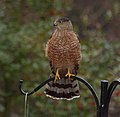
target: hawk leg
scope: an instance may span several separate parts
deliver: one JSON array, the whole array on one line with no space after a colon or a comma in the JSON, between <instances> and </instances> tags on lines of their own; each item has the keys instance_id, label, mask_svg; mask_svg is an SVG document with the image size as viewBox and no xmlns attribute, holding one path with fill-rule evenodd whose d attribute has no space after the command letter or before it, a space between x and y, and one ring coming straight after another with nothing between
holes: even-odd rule
<instances>
[{"instance_id":1,"label":"hawk leg","mask_svg":"<svg viewBox=\"0 0 120 117\"><path fill-rule=\"evenodd\" d=\"M57 69L55 77L55 81L60 80L59 70Z\"/></svg>"},{"instance_id":2,"label":"hawk leg","mask_svg":"<svg viewBox=\"0 0 120 117\"><path fill-rule=\"evenodd\" d=\"M70 73L70 69L68 67L68 72L65 76L66 78L67 76L69 80L71 76L75 76L75 75Z\"/></svg>"}]
</instances>

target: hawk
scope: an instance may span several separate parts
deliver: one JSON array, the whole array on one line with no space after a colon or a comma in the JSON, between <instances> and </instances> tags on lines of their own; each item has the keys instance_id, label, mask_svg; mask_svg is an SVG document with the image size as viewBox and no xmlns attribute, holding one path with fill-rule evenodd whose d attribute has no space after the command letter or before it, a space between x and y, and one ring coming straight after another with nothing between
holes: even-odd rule
<instances>
[{"instance_id":1,"label":"hawk","mask_svg":"<svg viewBox=\"0 0 120 117\"><path fill-rule=\"evenodd\" d=\"M46 54L50 63L51 71L52 72L50 76L50 78L53 78L54 76L55 80L54 81L50 81L47 85L46 83L46 87L45 91L46 95L54 99L63 99L70 100L74 98L76 98L80 96L79 86L78 81L70 78L72 76L73 76L77 75L78 67L79 69L79 64L81 57L81 52L80 43L78 38L76 34L73 30L73 27L71 21L67 18L58 18L54 23L54 30L51 37L48 42L47 41L45 52L46 50Z\"/></svg>"}]
</instances>

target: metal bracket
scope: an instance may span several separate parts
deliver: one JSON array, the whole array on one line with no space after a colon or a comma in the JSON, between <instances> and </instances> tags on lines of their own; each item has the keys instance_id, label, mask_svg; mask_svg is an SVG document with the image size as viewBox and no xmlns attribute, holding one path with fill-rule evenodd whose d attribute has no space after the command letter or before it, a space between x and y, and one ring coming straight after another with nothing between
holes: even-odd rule
<instances>
[{"instance_id":1,"label":"metal bracket","mask_svg":"<svg viewBox=\"0 0 120 117\"><path fill-rule=\"evenodd\" d=\"M74 77L70 77L72 78L79 81L85 85L90 91L94 98L95 100L97 113L96 111L96 117L108 117L108 112L110 100L113 93L117 86L120 85L120 78L115 80L109 85L107 80L102 80L101 83L101 92L100 101L97 94L93 87L84 79L80 77L72 76ZM19 83L19 89L21 93L25 96L27 96L25 95L29 96L36 92L40 89L46 84L51 81L55 79L53 78L49 78L49 79L45 81L39 85L34 89L30 92L29 93L24 91L22 88L23 82L23 80L20 80Z\"/></svg>"}]
</instances>

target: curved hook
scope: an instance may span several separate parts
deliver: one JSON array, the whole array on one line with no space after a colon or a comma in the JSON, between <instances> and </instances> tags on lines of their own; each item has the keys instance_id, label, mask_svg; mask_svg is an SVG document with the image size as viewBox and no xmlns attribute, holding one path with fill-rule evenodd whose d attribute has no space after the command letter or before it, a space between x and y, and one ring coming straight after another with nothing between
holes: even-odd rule
<instances>
[{"instance_id":1,"label":"curved hook","mask_svg":"<svg viewBox=\"0 0 120 117\"><path fill-rule=\"evenodd\" d=\"M107 103L109 104L111 98L114 91L119 84L120 86L120 78L115 80L114 80L110 85L108 89L107 99L108 99Z\"/></svg>"},{"instance_id":2,"label":"curved hook","mask_svg":"<svg viewBox=\"0 0 120 117\"><path fill-rule=\"evenodd\" d=\"M81 82L86 86L87 86L87 87L91 92L94 97L96 104L97 111L97 115L100 115L98 114L99 112L99 104L100 106L99 102L98 97L95 91L91 85L85 80L84 79L79 77L73 76L74 77L70 77L77 80ZM45 81L38 86L32 91L30 93L24 91L22 88L23 80L20 80L19 83L19 88L20 92L24 95L26 95L26 93L28 93L27 95L29 96L30 95L34 93L44 86L45 84L55 79L53 78L49 78L49 79Z\"/></svg>"},{"instance_id":3,"label":"curved hook","mask_svg":"<svg viewBox=\"0 0 120 117\"><path fill-rule=\"evenodd\" d=\"M46 84L51 81L55 79L54 78L50 78L48 79L39 85L32 91L30 93L24 91L22 88L23 80L20 80L19 83L19 88L20 92L24 95L26 95L26 92L27 93L29 94L27 94L28 96L31 95L37 91L41 88Z\"/></svg>"},{"instance_id":4,"label":"curved hook","mask_svg":"<svg viewBox=\"0 0 120 117\"><path fill-rule=\"evenodd\" d=\"M99 100L97 95L95 91L91 85L85 80L84 79L79 77L74 76L71 78L73 78L81 82L86 86L87 86L87 87L91 92L94 97L96 103L97 113L97 117L99 116L100 110L99 108L100 106Z\"/></svg>"}]
</instances>

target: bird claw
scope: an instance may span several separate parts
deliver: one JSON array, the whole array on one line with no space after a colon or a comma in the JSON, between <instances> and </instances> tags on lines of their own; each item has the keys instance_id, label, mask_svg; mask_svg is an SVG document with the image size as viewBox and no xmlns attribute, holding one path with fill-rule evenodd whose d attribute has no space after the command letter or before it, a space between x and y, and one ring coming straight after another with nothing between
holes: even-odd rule
<instances>
[{"instance_id":1,"label":"bird claw","mask_svg":"<svg viewBox=\"0 0 120 117\"><path fill-rule=\"evenodd\" d=\"M71 76L76 76L73 74L68 73L64 76L67 77L68 77L69 80Z\"/></svg>"},{"instance_id":2,"label":"bird claw","mask_svg":"<svg viewBox=\"0 0 120 117\"><path fill-rule=\"evenodd\" d=\"M58 72L58 68L55 76L55 81L60 80L60 76Z\"/></svg>"},{"instance_id":3,"label":"bird claw","mask_svg":"<svg viewBox=\"0 0 120 117\"><path fill-rule=\"evenodd\" d=\"M73 74L71 74L69 69L68 68L68 72L65 76L66 78L67 76L69 80L71 76L76 76Z\"/></svg>"},{"instance_id":4,"label":"bird claw","mask_svg":"<svg viewBox=\"0 0 120 117\"><path fill-rule=\"evenodd\" d=\"M60 80L60 76L58 75L55 76L55 81Z\"/></svg>"}]
</instances>

